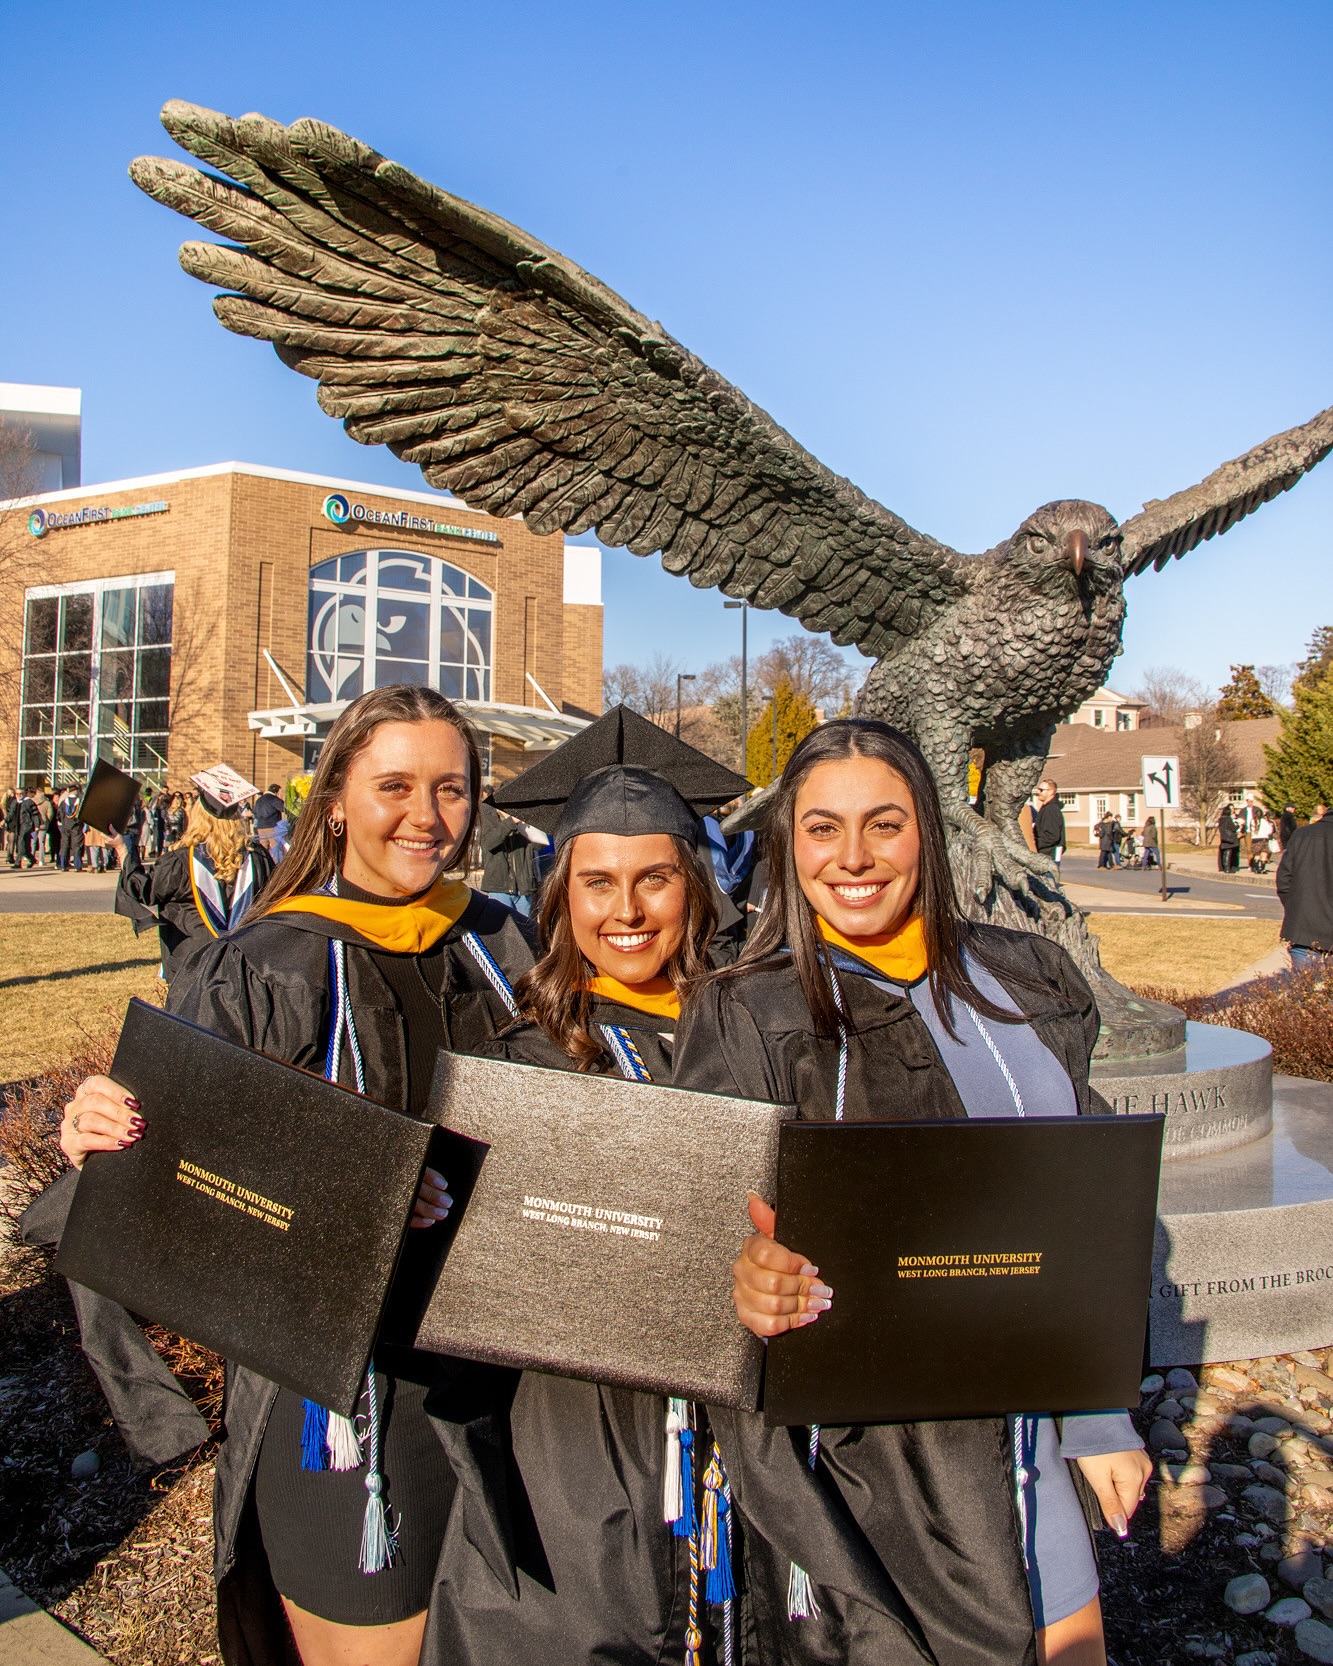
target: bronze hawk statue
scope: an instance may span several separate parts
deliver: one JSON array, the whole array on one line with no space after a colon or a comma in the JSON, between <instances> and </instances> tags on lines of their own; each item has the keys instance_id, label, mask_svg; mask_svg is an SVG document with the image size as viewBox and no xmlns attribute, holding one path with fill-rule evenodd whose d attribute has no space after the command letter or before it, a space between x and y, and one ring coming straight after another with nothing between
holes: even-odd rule
<instances>
[{"instance_id":1,"label":"bronze hawk statue","mask_svg":"<svg viewBox=\"0 0 1333 1666\"><path fill-rule=\"evenodd\" d=\"M312 119L285 126L255 114L235 119L173 100L161 115L169 134L213 172L154 157L135 160L130 175L144 191L227 241L185 243L179 256L186 272L223 290L212 305L226 328L271 342L284 363L319 382L318 403L361 444L384 444L440 487L495 515L521 515L536 533L594 533L704 587L786 614L873 659L857 708L913 733L933 765L951 827L960 890L975 914L1048 932L1094 971L1097 951L1047 863L1028 852L1015 818L1039 777L1055 726L1104 683L1122 637L1125 577L1183 555L1291 486L1333 449L1333 407L1120 524L1100 505L1066 498L1038 507L1012 534L982 554L964 554L912 527L817 460L742 393L589 273L508 222L428 183L349 136ZM967 799L969 749L986 753L979 812Z\"/></svg>"}]
</instances>

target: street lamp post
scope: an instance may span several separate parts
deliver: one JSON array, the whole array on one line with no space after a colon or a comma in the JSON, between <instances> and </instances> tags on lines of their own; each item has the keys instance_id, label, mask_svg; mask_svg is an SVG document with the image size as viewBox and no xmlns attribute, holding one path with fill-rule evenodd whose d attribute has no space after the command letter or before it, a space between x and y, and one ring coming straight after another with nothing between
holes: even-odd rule
<instances>
[{"instance_id":1,"label":"street lamp post","mask_svg":"<svg viewBox=\"0 0 1333 1666\"><path fill-rule=\"evenodd\" d=\"M747 643L748 601L724 601L725 610L741 610L742 660L740 697L740 725L741 729L740 758L740 772L743 776L746 772L748 740L747 687Z\"/></svg>"},{"instance_id":2,"label":"street lamp post","mask_svg":"<svg viewBox=\"0 0 1333 1666\"><path fill-rule=\"evenodd\" d=\"M696 680L695 674L682 674L678 673L676 677L676 700L675 723L675 736L679 739L681 728L681 686L684 680Z\"/></svg>"}]
</instances>

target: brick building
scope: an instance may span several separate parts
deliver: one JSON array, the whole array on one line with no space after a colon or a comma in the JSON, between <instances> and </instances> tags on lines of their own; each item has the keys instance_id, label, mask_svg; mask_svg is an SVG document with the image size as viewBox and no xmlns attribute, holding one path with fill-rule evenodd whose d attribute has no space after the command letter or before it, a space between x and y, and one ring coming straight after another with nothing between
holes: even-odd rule
<instances>
[{"instance_id":1,"label":"brick building","mask_svg":"<svg viewBox=\"0 0 1333 1666\"><path fill-rule=\"evenodd\" d=\"M192 771L223 759L260 784L309 768L337 711L366 688L397 682L430 684L460 701L483 737L490 770L500 779L521 766L524 752L556 745L601 710L602 642L600 551L530 532L521 520L490 517L438 492L404 492L238 463L41 494L0 508L0 540L18 555L0 573L0 692L7 692L0 772L6 782L78 782L99 754L152 784L181 783Z\"/></svg>"}]
</instances>

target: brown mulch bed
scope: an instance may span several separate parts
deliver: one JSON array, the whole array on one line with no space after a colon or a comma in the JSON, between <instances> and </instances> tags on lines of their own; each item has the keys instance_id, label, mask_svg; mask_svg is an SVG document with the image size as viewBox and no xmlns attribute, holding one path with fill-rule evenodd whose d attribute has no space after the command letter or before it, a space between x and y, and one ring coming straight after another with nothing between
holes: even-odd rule
<instances>
[{"instance_id":1,"label":"brown mulch bed","mask_svg":"<svg viewBox=\"0 0 1333 1666\"><path fill-rule=\"evenodd\" d=\"M1210 995L1181 997L1169 990L1137 985L1133 992L1146 998L1166 1001L1182 1009L1188 1019L1247 1030L1268 1040L1273 1048L1275 1071L1314 1080L1333 1082L1333 978L1322 966L1254 980L1239 987Z\"/></svg>"}]
</instances>

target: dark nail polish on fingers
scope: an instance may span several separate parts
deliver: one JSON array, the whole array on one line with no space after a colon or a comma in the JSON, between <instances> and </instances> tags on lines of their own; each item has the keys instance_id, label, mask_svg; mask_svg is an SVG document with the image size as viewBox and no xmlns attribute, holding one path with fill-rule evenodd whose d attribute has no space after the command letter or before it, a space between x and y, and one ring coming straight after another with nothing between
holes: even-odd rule
<instances>
[{"instance_id":1,"label":"dark nail polish on fingers","mask_svg":"<svg viewBox=\"0 0 1333 1666\"><path fill-rule=\"evenodd\" d=\"M130 1124L131 1128L141 1131L146 1127L146 1121L141 1117L133 1115L130 1119Z\"/></svg>"},{"instance_id":2,"label":"dark nail polish on fingers","mask_svg":"<svg viewBox=\"0 0 1333 1666\"><path fill-rule=\"evenodd\" d=\"M123 1102L130 1109L134 1111L141 1109L141 1102L135 1097L126 1096Z\"/></svg>"}]
</instances>

